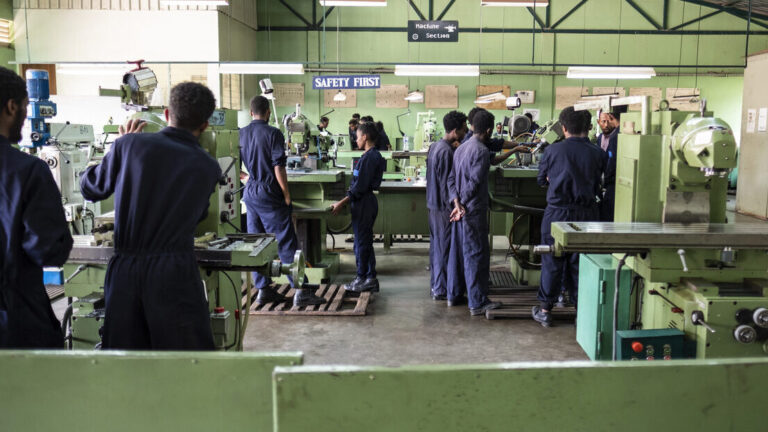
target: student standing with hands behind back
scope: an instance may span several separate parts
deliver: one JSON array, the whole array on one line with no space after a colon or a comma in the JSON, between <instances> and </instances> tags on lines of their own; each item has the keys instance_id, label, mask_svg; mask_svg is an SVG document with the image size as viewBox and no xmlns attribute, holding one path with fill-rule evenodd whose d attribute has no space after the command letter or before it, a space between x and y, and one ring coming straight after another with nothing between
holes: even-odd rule
<instances>
[{"instance_id":1,"label":"student standing with hands behind back","mask_svg":"<svg viewBox=\"0 0 768 432\"><path fill-rule=\"evenodd\" d=\"M376 277L375 260L373 245L373 227L378 211L378 202L372 191L377 190L381 183L386 163L376 147L378 132L376 125L370 121L359 125L357 129L357 142L363 153L353 171L353 177L346 197L332 205L332 213L337 216L346 204L351 203L351 215L354 234L354 250L357 268L357 277L345 288L350 291L361 292L368 291L379 292L379 284Z\"/></svg>"}]
</instances>

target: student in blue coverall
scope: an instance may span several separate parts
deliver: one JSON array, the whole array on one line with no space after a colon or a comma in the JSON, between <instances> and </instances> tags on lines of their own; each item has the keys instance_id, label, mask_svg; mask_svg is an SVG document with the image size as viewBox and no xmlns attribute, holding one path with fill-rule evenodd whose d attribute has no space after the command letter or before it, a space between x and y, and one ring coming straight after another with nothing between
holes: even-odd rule
<instances>
[{"instance_id":1,"label":"student in blue coverall","mask_svg":"<svg viewBox=\"0 0 768 432\"><path fill-rule=\"evenodd\" d=\"M448 187L448 179L453 167L453 158L455 149L461 142L467 132L466 115L457 111L452 111L443 116L443 123L446 133L440 141L430 145L427 158L427 189L426 194L430 232L430 247L431 295L434 300L438 301L447 300L447 269L449 257L451 234L450 214L453 208L453 204Z\"/></svg>"},{"instance_id":2,"label":"student in blue coverall","mask_svg":"<svg viewBox=\"0 0 768 432\"><path fill-rule=\"evenodd\" d=\"M88 201L101 201L114 194L115 211L114 254L108 265L105 282L106 312L101 346L106 349L169 350L212 350L214 346L206 297L194 251L194 235L197 224L207 216L210 197L222 175L219 165L199 144L199 137L208 126L208 121L215 108L215 98L208 88L198 83L184 82L172 88L168 107L164 113L169 126L157 133L128 133L118 138L101 163L86 170L81 179L81 192ZM129 121L127 132L136 132L142 129Z\"/></svg>"},{"instance_id":3,"label":"student in blue coverall","mask_svg":"<svg viewBox=\"0 0 768 432\"><path fill-rule=\"evenodd\" d=\"M600 220L610 222L614 220L615 189L618 140L621 113L617 111L615 112L601 112L598 121L602 133L598 137L598 144L603 151L605 151L608 157L608 161L603 180L604 191L600 207Z\"/></svg>"},{"instance_id":4,"label":"student in blue coverall","mask_svg":"<svg viewBox=\"0 0 768 432\"><path fill-rule=\"evenodd\" d=\"M64 339L59 322L53 312L43 282L43 266L62 266L67 259L73 243L66 221L59 191L48 166L40 159L22 152L10 145L21 140L22 127L26 117L28 101L25 81L15 73L0 66L0 265L0 348L64 348Z\"/></svg>"},{"instance_id":5,"label":"student in blue coverall","mask_svg":"<svg viewBox=\"0 0 768 432\"><path fill-rule=\"evenodd\" d=\"M332 213L337 216L346 204L351 203L351 216L354 235L354 250L357 268L357 277L345 289L356 292L379 291L379 283L377 279L375 255L373 245L373 227L378 211L378 202L373 192L379 188L386 166L386 162L376 148L376 143L378 131L375 124L371 122L364 122L357 129L357 140L363 152L353 171L353 176L346 197L332 205Z\"/></svg>"},{"instance_id":6,"label":"student in blue coverall","mask_svg":"<svg viewBox=\"0 0 768 432\"><path fill-rule=\"evenodd\" d=\"M299 248L299 244L292 221L292 205L286 169L285 138L280 130L268 124L271 113L269 100L262 96L254 96L250 103L251 123L240 130L240 145L241 159L249 174L243 198L247 208L248 233L273 233L277 238L279 258L283 264L293 263L295 253ZM256 301L259 305L273 302L281 302L287 299L272 288L270 279L258 273L253 273L255 287L259 289ZM323 304L326 300L315 295L311 288L305 287L295 290L293 305L300 307ZM289 279L293 287L295 282Z\"/></svg>"},{"instance_id":7,"label":"student in blue coverall","mask_svg":"<svg viewBox=\"0 0 768 432\"><path fill-rule=\"evenodd\" d=\"M607 163L607 156L600 148L592 144L587 137L591 120L591 116L588 111L574 111L573 107L568 107L561 112L559 118L566 139L548 147L539 164L538 184L548 186L546 207L541 227L543 244L553 245L554 241L551 235L551 223L561 221L599 221L599 211L597 199L601 192L601 179ZM567 290L574 304L577 304L578 274L578 254L565 254L559 258L551 254L542 255L541 285L538 294L539 306L534 306L532 310L533 318L547 328L552 324L551 311L553 306L562 290Z\"/></svg>"},{"instance_id":8,"label":"student in blue coverall","mask_svg":"<svg viewBox=\"0 0 768 432\"><path fill-rule=\"evenodd\" d=\"M354 118L349 121L350 150L358 150L357 139L357 129L359 125L359 120Z\"/></svg>"},{"instance_id":9,"label":"student in blue coverall","mask_svg":"<svg viewBox=\"0 0 768 432\"><path fill-rule=\"evenodd\" d=\"M453 292L461 285L454 280L461 277L461 270L467 289L470 312L472 316L484 314L487 310L499 308L502 303L489 301L488 294L490 263L488 211L489 207L488 182L491 155L486 145L491 136L494 125L494 116L483 109L474 115L473 122L474 136L468 141L460 145L454 153L453 168L448 180L448 185L454 205L450 219L452 223L451 251L461 251L460 260L451 259L449 263L448 298L457 298L460 293Z\"/></svg>"}]
</instances>

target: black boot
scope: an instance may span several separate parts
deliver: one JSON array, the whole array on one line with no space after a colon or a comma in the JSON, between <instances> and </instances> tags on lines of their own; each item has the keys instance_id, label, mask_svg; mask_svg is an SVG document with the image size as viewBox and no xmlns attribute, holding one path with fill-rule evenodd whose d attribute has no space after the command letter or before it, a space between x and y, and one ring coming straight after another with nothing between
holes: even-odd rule
<instances>
[{"instance_id":1,"label":"black boot","mask_svg":"<svg viewBox=\"0 0 768 432\"><path fill-rule=\"evenodd\" d=\"M350 283L344 286L344 289L348 291L356 291L358 286L364 282L364 279L358 276Z\"/></svg>"},{"instance_id":2,"label":"black boot","mask_svg":"<svg viewBox=\"0 0 768 432\"><path fill-rule=\"evenodd\" d=\"M264 287L259 290L255 303L261 306L268 303L280 303L286 301L286 297L280 294L272 288Z\"/></svg>"},{"instance_id":3,"label":"black boot","mask_svg":"<svg viewBox=\"0 0 768 432\"><path fill-rule=\"evenodd\" d=\"M297 307L302 307L325 304L326 299L315 295L312 290L305 288L295 290L295 294L293 298L293 305Z\"/></svg>"},{"instance_id":4,"label":"black boot","mask_svg":"<svg viewBox=\"0 0 768 432\"><path fill-rule=\"evenodd\" d=\"M357 292L364 292L368 291L375 292L379 292L379 281L375 278L367 278L364 282L357 286L355 290Z\"/></svg>"}]
</instances>

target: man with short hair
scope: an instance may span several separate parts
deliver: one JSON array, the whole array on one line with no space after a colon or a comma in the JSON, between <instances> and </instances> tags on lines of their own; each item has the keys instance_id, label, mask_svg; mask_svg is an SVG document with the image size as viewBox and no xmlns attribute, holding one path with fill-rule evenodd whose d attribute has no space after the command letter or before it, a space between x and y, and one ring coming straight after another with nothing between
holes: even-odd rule
<instances>
[{"instance_id":1,"label":"man with short hair","mask_svg":"<svg viewBox=\"0 0 768 432\"><path fill-rule=\"evenodd\" d=\"M547 203L541 227L543 244L552 245L554 241L551 235L551 223L561 221L599 221L599 212L597 198L601 192L601 179L607 163L607 158L604 152L592 144L587 137L591 116L588 111L575 111L573 107L567 107L560 113L559 120L566 139L550 145L540 160L539 166L538 183L542 186L548 186L546 197ZM534 306L532 310L533 319L548 328L552 323L551 310L561 292L567 290L573 303L577 304L579 254L564 254L560 258L548 253L542 256L541 282L538 294L539 306Z\"/></svg>"},{"instance_id":2,"label":"man with short hair","mask_svg":"<svg viewBox=\"0 0 768 432\"><path fill-rule=\"evenodd\" d=\"M598 136L598 143L603 151L605 151L608 157L608 161L603 181L604 189L600 206L600 220L610 222L614 220L615 191L616 169L616 163L618 144L618 136L620 129L620 112L601 112L598 123L601 129L602 134Z\"/></svg>"},{"instance_id":3,"label":"man with short hair","mask_svg":"<svg viewBox=\"0 0 768 432\"><path fill-rule=\"evenodd\" d=\"M349 122L349 128L350 146L351 150L358 150L357 139L357 130L359 123L359 119L352 118Z\"/></svg>"},{"instance_id":4,"label":"man with short hair","mask_svg":"<svg viewBox=\"0 0 768 432\"><path fill-rule=\"evenodd\" d=\"M105 284L106 312L101 346L106 349L157 350L213 350L214 346L206 296L194 250L194 235L198 223L207 217L210 197L222 175L220 165L200 146L199 137L207 128L215 106L213 92L199 83L185 82L172 87L168 107L164 113L168 126L157 133L129 133L118 138L100 164L87 169L80 180L83 197L92 201L102 201L114 194L115 212L114 244L115 254L108 264ZM128 133L136 129L130 125Z\"/></svg>"},{"instance_id":5,"label":"man with short hair","mask_svg":"<svg viewBox=\"0 0 768 432\"><path fill-rule=\"evenodd\" d=\"M292 205L286 169L285 138L280 130L268 124L271 113L269 100L262 96L256 96L251 99L250 105L251 123L240 130L240 143L241 159L250 174L242 197L247 209L248 233L273 233L277 238L279 258L283 264L293 264L295 251L299 250L299 244L292 221ZM262 305L268 303L286 301L285 297L279 294L271 285L271 280L263 275L253 272L254 284L259 291L256 303ZM323 304L326 300L313 294L309 288L305 286L295 290L293 304L300 307ZM294 281L289 277L291 285L295 287Z\"/></svg>"},{"instance_id":6,"label":"man with short hair","mask_svg":"<svg viewBox=\"0 0 768 432\"><path fill-rule=\"evenodd\" d=\"M430 146L426 162L427 166L427 188L426 195L430 232L430 251L431 295L433 299L439 301L447 299L447 270L450 247L451 231L450 215L453 205L448 186L448 178L453 167L454 150L458 147L467 131L466 115L457 111L452 111L443 116L443 125L446 132L442 139ZM452 297L450 306L458 299Z\"/></svg>"},{"instance_id":7,"label":"man with short hair","mask_svg":"<svg viewBox=\"0 0 768 432\"><path fill-rule=\"evenodd\" d=\"M470 140L462 144L454 153L454 161L452 171L448 178L448 185L451 200L454 204L450 218L452 224L451 251L461 251L461 253L451 253L449 258L448 281L448 298L458 298L461 294L455 291L461 287L462 272L468 295L469 308L472 316L485 314L487 310L499 308L502 303L490 301L488 297L490 269L489 230L488 212L489 208L488 180L491 157L487 144L490 139L494 125L494 116L486 110L476 112L473 118L474 135Z\"/></svg>"},{"instance_id":8,"label":"man with short hair","mask_svg":"<svg viewBox=\"0 0 768 432\"><path fill-rule=\"evenodd\" d=\"M60 325L52 309L43 282L43 266L62 266L67 259L73 243L66 221L59 191L48 166L40 159L26 154L11 146L20 141L29 101L24 80L11 70L0 67L0 197L0 289L0 348L63 348L64 340Z\"/></svg>"},{"instance_id":9,"label":"man with short hair","mask_svg":"<svg viewBox=\"0 0 768 432\"><path fill-rule=\"evenodd\" d=\"M331 133L327 130L329 123L329 118L325 116L324 116L320 118L320 121L317 127L320 132L326 132Z\"/></svg>"}]
</instances>

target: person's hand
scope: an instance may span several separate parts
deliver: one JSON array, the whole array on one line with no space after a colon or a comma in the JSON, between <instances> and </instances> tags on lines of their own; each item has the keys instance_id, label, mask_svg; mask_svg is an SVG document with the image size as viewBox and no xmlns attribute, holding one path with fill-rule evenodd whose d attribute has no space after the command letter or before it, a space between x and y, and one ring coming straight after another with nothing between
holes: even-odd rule
<instances>
[{"instance_id":1,"label":"person's hand","mask_svg":"<svg viewBox=\"0 0 768 432\"><path fill-rule=\"evenodd\" d=\"M285 196L285 203L287 206L291 206L292 202L291 197L289 196Z\"/></svg>"},{"instance_id":2,"label":"person's hand","mask_svg":"<svg viewBox=\"0 0 768 432\"><path fill-rule=\"evenodd\" d=\"M458 206L454 208L451 212L449 220L452 222L457 222L461 220L465 213L465 208L461 205Z\"/></svg>"},{"instance_id":3,"label":"person's hand","mask_svg":"<svg viewBox=\"0 0 768 432\"><path fill-rule=\"evenodd\" d=\"M339 202L337 202L331 205L331 212L334 216L338 216L340 214L343 207L343 205Z\"/></svg>"},{"instance_id":4,"label":"person's hand","mask_svg":"<svg viewBox=\"0 0 768 432\"><path fill-rule=\"evenodd\" d=\"M249 180L249 176L248 173L241 171L240 174L240 179L241 183L245 183Z\"/></svg>"},{"instance_id":5,"label":"person's hand","mask_svg":"<svg viewBox=\"0 0 768 432\"><path fill-rule=\"evenodd\" d=\"M137 119L131 119L124 125L119 126L118 131L120 136L133 133L139 133L143 130L147 123L143 120Z\"/></svg>"},{"instance_id":6,"label":"person's hand","mask_svg":"<svg viewBox=\"0 0 768 432\"><path fill-rule=\"evenodd\" d=\"M529 147L523 145L519 145L515 147L511 150L514 153L518 152L523 153L530 153L530 151L531 151Z\"/></svg>"}]
</instances>

